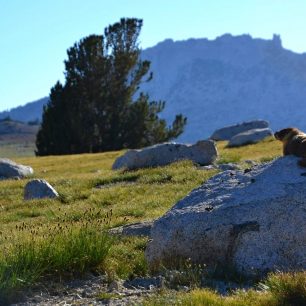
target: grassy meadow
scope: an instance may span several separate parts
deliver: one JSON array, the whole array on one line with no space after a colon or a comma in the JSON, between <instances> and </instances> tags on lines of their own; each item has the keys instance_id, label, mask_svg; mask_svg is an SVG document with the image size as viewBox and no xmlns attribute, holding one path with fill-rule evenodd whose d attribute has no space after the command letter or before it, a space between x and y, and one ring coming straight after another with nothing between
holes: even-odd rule
<instances>
[{"instance_id":1,"label":"grassy meadow","mask_svg":"<svg viewBox=\"0 0 306 306\"><path fill-rule=\"evenodd\" d=\"M34 156L35 146L35 141L38 128L38 125L32 125L16 121L3 119L0 122L0 158L8 157L12 158L21 157L27 157Z\"/></svg>"},{"instance_id":2,"label":"grassy meadow","mask_svg":"<svg viewBox=\"0 0 306 306\"><path fill-rule=\"evenodd\" d=\"M112 162L124 151L92 154L40 157L15 156L17 152L10 154L8 150L5 157L11 158L18 163L29 165L34 169L34 178L45 178L61 195L57 200L41 200L23 201L23 189L28 179L0 181L0 221L2 225L0 235L1 252L0 257L0 305L7 303L18 296L17 292L38 282L51 281L57 282L66 277L77 277L87 270L96 270L107 274L109 281L119 278L123 279L150 275L144 256L147 239L132 237L112 237L107 234L107 229L116 226L158 218L178 201L217 172L216 170L200 170L189 161L178 162L168 166L134 171L111 171ZM270 284L266 283L266 293L254 291L243 292L224 298L212 291L197 288L187 293L165 291L145 302L148 305L285 305L281 304L284 299L279 300L279 295L285 292L297 290L297 285L289 275L270 275ZM218 142L219 163L236 162L246 167L245 160L267 161L281 155L281 143L271 138L260 143L237 148L226 148L226 142ZM303 293L306 301L306 277L303 273L298 275L303 281L295 296ZM273 293L283 287L278 295ZM257 302L247 304L245 300Z\"/></svg>"}]
</instances>

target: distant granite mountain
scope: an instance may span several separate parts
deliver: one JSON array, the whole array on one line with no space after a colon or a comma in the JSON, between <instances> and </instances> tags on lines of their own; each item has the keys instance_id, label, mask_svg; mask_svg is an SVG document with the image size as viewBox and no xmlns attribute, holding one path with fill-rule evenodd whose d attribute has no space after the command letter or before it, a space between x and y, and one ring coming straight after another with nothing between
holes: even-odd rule
<instances>
[{"instance_id":1,"label":"distant granite mountain","mask_svg":"<svg viewBox=\"0 0 306 306\"><path fill-rule=\"evenodd\" d=\"M214 130L224 126L254 119L264 119L270 121L272 129L276 129L289 126L295 126L306 131L306 54L298 54L283 48L279 35L274 35L272 40L254 39L249 35L233 36L228 33L213 40L201 39L193 39L175 42L169 39L143 51L142 57L151 61L151 66L154 76L151 82L143 84L141 90L148 92L152 99L166 100L166 108L162 115L170 123L173 119L175 114L182 113L189 118L185 133L179 137L178 141L193 142L210 136ZM37 114L30 116L30 112L23 111L19 108L24 118L9 115L14 119L28 121L37 118ZM46 97L40 103L48 101Z\"/></svg>"},{"instance_id":2,"label":"distant granite mountain","mask_svg":"<svg viewBox=\"0 0 306 306\"><path fill-rule=\"evenodd\" d=\"M147 90L151 97L164 99L167 103L163 116L170 121L175 113L182 113L188 117L188 124L184 133L178 140L192 142L210 136L215 129L238 122L256 119L265 119L270 121L272 129L277 129L288 126L296 126L306 131L306 54L299 54L283 49L279 35L274 35L272 40L254 39L250 35L232 36L227 34L213 40L197 39L175 42L167 40L151 48L144 50L143 57L152 61L153 81L144 85L143 89Z\"/></svg>"},{"instance_id":3,"label":"distant granite mountain","mask_svg":"<svg viewBox=\"0 0 306 306\"><path fill-rule=\"evenodd\" d=\"M43 106L47 103L49 98L48 97L44 97L44 98L37 100L33 102L30 102L22 106L17 107L7 111L0 112L0 119L5 119L3 118L9 117L13 120L25 122L34 121L38 120L39 121L40 121L42 116Z\"/></svg>"}]
</instances>

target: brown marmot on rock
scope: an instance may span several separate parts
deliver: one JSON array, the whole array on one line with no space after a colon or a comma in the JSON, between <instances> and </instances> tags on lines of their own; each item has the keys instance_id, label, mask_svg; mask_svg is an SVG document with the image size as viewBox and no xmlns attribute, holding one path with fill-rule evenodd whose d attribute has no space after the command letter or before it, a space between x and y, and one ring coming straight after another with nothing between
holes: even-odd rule
<instances>
[{"instance_id":1,"label":"brown marmot on rock","mask_svg":"<svg viewBox=\"0 0 306 306\"><path fill-rule=\"evenodd\" d=\"M303 157L299 162L298 164L303 167L306 167L306 134L298 129L296 128L286 128L276 132L274 135L276 139L282 141L283 145L283 155L294 155L299 157Z\"/></svg>"}]
</instances>

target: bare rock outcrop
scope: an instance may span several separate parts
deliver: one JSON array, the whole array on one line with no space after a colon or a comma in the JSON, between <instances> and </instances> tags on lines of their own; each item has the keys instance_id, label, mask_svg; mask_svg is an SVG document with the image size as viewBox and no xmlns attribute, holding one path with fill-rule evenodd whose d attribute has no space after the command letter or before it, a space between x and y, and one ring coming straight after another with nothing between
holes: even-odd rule
<instances>
[{"instance_id":1,"label":"bare rock outcrop","mask_svg":"<svg viewBox=\"0 0 306 306\"><path fill-rule=\"evenodd\" d=\"M112 168L117 169L123 168L130 169L135 169L149 167L163 166L171 163L177 161L186 159L202 165L208 165L213 163L216 159L218 154L217 149L213 141L209 140L202 140L193 145L190 145L174 143L163 143L137 150L129 150L122 156L116 159Z\"/></svg>"},{"instance_id":2,"label":"bare rock outcrop","mask_svg":"<svg viewBox=\"0 0 306 306\"><path fill-rule=\"evenodd\" d=\"M151 267L163 264L178 258L189 258L194 262L214 267L217 265L232 266L245 275L264 274L268 271L281 270L297 270L306 269L306 170L297 166L297 158L293 156L286 156L271 162L254 167L249 171L225 171L215 176L200 187L194 190L163 216L154 223L151 232L151 238L146 251L146 257Z\"/></svg>"}]
</instances>

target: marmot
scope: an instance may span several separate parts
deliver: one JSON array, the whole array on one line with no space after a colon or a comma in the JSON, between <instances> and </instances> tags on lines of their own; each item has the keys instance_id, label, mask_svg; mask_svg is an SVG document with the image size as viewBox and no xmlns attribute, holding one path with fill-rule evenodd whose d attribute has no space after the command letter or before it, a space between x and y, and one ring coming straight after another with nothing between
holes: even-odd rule
<instances>
[{"instance_id":1,"label":"marmot","mask_svg":"<svg viewBox=\"0 0 306 306\"><path fill-rule=\"evenodd\" d=\"M291 128L286 128L279 131L274 134L275 138L278 140L282 141L283 145L283 155L294 155L299 157L303 157L299 162L298 164L303 167L306 167L306 134L298 129L297 128L293 128L289 127Z\"/></svg>"}]
</instances>

